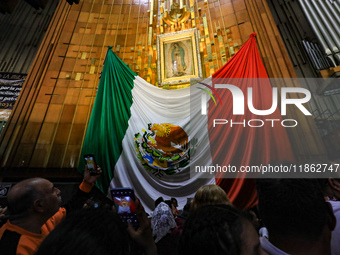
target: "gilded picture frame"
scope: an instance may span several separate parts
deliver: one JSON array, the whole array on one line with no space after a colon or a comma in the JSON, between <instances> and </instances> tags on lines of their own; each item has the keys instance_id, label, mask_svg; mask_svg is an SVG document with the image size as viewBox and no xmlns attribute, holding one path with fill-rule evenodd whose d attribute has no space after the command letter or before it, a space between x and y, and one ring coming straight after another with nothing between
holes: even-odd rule
<instances>
[{"instance_id":1,"label":"gilded picture frame","mask_svg":"<svg viewBox=\"0 0 340 255\"><path fill-rule=\"evenodd\" d=\"M158 86L162 87L166 85L189 83L191 78L202 78L202 71L199 47L199 36L198 30L195 28L176 32L158 35L157 40L157 51L158 57L157 61L158 81Z\"/></svg>"}]
</instances>

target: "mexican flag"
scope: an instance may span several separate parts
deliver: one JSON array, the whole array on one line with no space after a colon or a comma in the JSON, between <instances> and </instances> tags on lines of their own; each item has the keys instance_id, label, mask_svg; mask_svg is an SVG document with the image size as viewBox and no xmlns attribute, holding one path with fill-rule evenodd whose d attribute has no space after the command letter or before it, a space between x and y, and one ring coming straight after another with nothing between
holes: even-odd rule
<instances>
[{"instance_id":1,"label":"mexican flag","mask_svg":"<svg viewBox=\"0 0 340 255\"><path fill-rule=\"evenodd\" d=\"M103 170L102 176L96 185L106 194L110 187L131 187L135 190L136 196L140 198L147 211L153 210L155 200L161 196L165 199L177 198L180 207L184 206L188 197L193 197L198 188L205 184L215 183L224 188L233 204L241 208L253 207L257 201L255 182L256 175L250 178L240 171L242 167L265 165L274 161L295 160L285 127L280 125L282 118L279 109L274 105L274 111L268 115L256 115L248 109L244 99L244 114L234 114L233 96L228 89L217 89L216 84L231 84L244 95L252 88L252 102L255 109L264 110L270 109L273 102L272 87L257 48L255 34L251 34L249 39L233 57L220 69L213 76L187 88L175 90L164 90L150 84L130 70L109 48L103 70L82 150L82 155L92 153ZM233 167L235 175L228 173L208 174L203 171L209 167ZM84 163L81 157L78 171L84 170ZM215 125L216 120L221 125ZM206 114L202 109L206 108ZM196 166L200 171L196 172Z\"/></svg>"},{"instance_id":2,"label":"mexican flag","mask_svg":"<svg viewBox=\"0 0 340 255\"><path fill-rule=\"evenodd\" d=\"M130 70L117 56L109 47L100 80L96 97L83 146L79 166L79 172L84 169L83 155L92 153L103 172L96 185L106 194L109 188L120 187L132 187L147 211L153 210L155 200L161 196L165 199L176 197L180 206L184 206L188 197L193 197L198 188L205 184L216 183L213 175L209 178L201 178L203 174L199 173L190 175L189 170L191 164L211 165L211 156L207 131L207 115L200 115L201 107L200 90L196 89L196 95L190 92L190 88L175 90L164 90L150 84ZM193 108L193 103L198 105ZM198 146L200 150L195 150Z\"/></svg>"}]
</instances>

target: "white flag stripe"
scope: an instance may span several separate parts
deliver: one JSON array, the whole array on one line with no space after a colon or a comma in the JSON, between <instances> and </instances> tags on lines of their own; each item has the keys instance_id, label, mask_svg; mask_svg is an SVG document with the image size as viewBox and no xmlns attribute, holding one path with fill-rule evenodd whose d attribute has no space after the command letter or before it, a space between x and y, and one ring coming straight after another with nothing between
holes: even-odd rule
<instances>
[{"instance_id":1,"label":"white flag stripe","mask_svg":"<svg viewBox=\"0 0 340 255\"><path fill-rule=\"evenodd\" d=\"M194 138L198 141L199 150L197 150L197 155L191 157L190 164L201 165L211 165L211 157L207 127L207 116L201 116L201 95L199 89L190 95L190 88L175 90L164 90L151 85L144 80L137 76L134 82L134 87L132 91L133 103L131 107L131 117L129 121L129 126L122 143L123 151L116 165L114 172L114 178L109 187L133 187L137 197L139 197L147 212L153 211L154 200L161 196L165 199L170 199L170 197L176 197L179 203L180 208L184 206L188 197L193 197L198 188L203 185L207 184L216 183L214 178L209 179L201 178L201 173L198 173L190 178L188 166L181 172L171 175L164 175L160 177L153 175L151 171L144 168L137 156L134 137L136 133L143 133L142 129L147 130L149 123L155 124L168 123L182 127L189 137L189 141ZM190 103L190 99L195 101ZM194 108L190 112L190 107Z\"/></svg>"}]
</instances>

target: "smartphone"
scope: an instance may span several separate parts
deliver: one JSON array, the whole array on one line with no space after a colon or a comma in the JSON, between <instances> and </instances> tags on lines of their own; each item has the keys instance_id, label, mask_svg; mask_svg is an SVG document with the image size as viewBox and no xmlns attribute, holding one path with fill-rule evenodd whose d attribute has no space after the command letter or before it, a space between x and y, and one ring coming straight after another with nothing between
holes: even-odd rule
<instances>
[{"instance_id":1,"label":"smartphone","mask_svg":"<svg viewBox=\"0 0 340 255\"><path fill-rule=\"evenodd\" d=\"M138 228L139 224L137 218L135 206L135 198L133 189L129 187L125 187L127 188L117 188L111 189L111 193L113 201L114 201L116 210L119 216L123 223L127 224L128 221L131 222L134 228Z\"/></svg>"},{"instance_id":2,"label":"smartphone","mask_svg":"<svg viewBox=\"0 0 340 255\"><path fill-rule=\"evenodd\" d=\"M94 155L92 154L86 154L85 156L84 154L85 163L90 173L90 175L97 175L97 166Z\"/></svg>"}]
</instances>

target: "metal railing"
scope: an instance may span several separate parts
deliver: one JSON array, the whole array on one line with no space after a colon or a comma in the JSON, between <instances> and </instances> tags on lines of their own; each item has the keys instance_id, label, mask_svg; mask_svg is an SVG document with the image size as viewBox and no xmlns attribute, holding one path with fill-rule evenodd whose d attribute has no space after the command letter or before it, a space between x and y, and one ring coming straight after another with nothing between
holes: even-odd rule
<instances>
[{"instance_id":1,"label":"metal railing","mask_svg":"<svg viewBox=\"0 0 340 255\"><path fill-rule=\"evenodd\" d=\"M334 131L335 130L340 128L340 109L334 112L332 112L328 109L326 109L320 113L317 114L318 111L316 110L312 112L316 125L321 136L324 136Z\"/></svg>"},{"instance_id":2,"label":"metal railing","mask_svg":"<svg viewBox=\"0 0 340 255\"><path fill-rule=\"evenodd\" d=\"M6 125L7 121L5 120L0 120L0 137Z\"/></svg>"}]
</instances>

